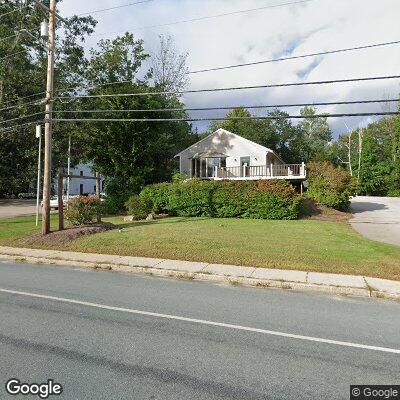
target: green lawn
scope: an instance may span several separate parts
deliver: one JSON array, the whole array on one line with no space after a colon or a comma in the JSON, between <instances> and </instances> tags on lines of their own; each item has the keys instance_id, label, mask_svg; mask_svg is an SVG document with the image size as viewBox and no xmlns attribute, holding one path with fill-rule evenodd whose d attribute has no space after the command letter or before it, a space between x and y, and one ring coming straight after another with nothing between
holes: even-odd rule
<instances>
[{"instance_id":1,"label":"green lawn","mask_svg":"<svg viewBox=\"0 0 400 400\"><path fill-rule=\"evenodd\" d=\"M195 218L168 218L155 221L124 223L122 216L105 219L114 223L124 225L123 231L114 230L99 234L79 238L67 244L46 245L46 247L88 252L167 258L252 266L363 275L400 280L400 247L375 242L364 239L345 222L331 222L311 220L283 221ZM21 245L17 239L35 232L34 217L22 217L17 219L0 220L0 245Z\"/></svg>"}]
</instances>

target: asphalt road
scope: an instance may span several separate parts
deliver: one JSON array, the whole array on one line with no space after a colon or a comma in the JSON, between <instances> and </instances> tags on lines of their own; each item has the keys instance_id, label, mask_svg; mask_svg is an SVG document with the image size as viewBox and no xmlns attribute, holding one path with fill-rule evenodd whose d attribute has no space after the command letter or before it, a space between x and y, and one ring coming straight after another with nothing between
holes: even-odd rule
<instances>
[{"instance_id":1,"label":"asphalt road","mask_svg":"<svg viewBox=\"0 0 400 400\"><path fill-rule=\"evenodd\" d=\"M353 228L368 239L396 245L400 246L400 197L384 197L362 196L357 196L351 200L351 206L354 216L350 221Z\"/></svg>"},{"instance_id":2,"label":"asphalt road","mask_svg":"<svg viewBox=\"0 0 400 400\"><path fill-rule=\"evenodd\" d=\"M27 215L31 215L35 214L36 210L36 199L0 199L0 218L10 218L14 217Z\"/></svg>"},{"instance_id":3,"label":"asphalt road","mask_svg":"<svg viewBox=\"0 0 400 400\"><path fill-rule=\"evenodd\" d=\"M63 385L63 395L49 398L79 399L349 399L349 384L400 384L400 354L392 351L400 348L400 303L377 299L351 298L269 289L259 289L157 278L146 276L41 265L14 264L2 261L0 267L0 399L19 398L6 395L4 385L11 376L26 382L42 382L51 377ZM378 346L389 349L381 351L356 345ZM285 337L284 332L304 337ZM4 289L26 293L5 293ZM332 339L335 343L325 343L324 339ZM347 347L339 342L351 343ZM191 320L179 320L184 316Z\"/></svg>"}]
</instances>

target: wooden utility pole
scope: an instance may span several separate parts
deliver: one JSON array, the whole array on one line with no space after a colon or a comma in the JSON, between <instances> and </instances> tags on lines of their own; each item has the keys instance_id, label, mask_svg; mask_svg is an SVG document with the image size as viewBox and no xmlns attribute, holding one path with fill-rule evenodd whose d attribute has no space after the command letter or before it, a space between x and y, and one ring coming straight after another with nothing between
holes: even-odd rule
<instances>
[{"instance_id":1,"label":"wooden utility pole","mask_svg":"<svg viewBox=\"0 0 400 400\"><path fill-rule=\"evenodd\" d=\"M54 78L55 41L56 13L56 0L50 0L49 11L48 56L47 79L46 95L45 118L45 134L44 157L44 180L43 187L42 232L43 235L50 233L50 208L51 186L51 171L52 159L51 155L52 149L52 110Z\"/></svg>"}]
</instances>

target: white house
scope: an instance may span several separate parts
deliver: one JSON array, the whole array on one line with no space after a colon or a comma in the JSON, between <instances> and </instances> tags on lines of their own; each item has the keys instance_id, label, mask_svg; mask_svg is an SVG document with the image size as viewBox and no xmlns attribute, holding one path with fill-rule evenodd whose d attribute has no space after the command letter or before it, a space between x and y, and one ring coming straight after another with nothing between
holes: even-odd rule
<instances>
[{"instance_id":1,"label":"white house","mask_svg":"<svg viewBox=\"0 0 400 400\"><path fill-rule=\"evenodd\" d=\"M179 157L180 163L180 172L191 178L196 177L204 179L222 179L245 180L254 179L283 179L293 181L303 181L306 177L306 169L304 163L296 164L286 164L274 151L235 134L221 128L189 147L177 154L175 157Z\"/></svg>"},{"instance_id":2,"label":"white house","mask_svg":"<svg viewBox=\"0 0 400 400\"><path fill-rule=\"evenodd\" d=\"M96 183L95 179L77 178L71 178L69 184L69 196L78 195L91 195L96 193ZM70 174L76 176L90 177L91 176L95 177L95 173L92 169L92 164L79 164L70 169ZM100 191L104 191L104 186L105 182L104 177L101 177L100 187ZM68 187L67 182L67 177L64 180L64 190L66 193Z\"/></svg>"}]
</instances>

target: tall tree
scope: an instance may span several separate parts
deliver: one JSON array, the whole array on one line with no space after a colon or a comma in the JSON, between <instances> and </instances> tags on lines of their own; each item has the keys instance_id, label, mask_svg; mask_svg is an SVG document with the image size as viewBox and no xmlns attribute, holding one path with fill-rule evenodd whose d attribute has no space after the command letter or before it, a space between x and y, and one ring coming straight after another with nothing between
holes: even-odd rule
<instances>
[{"instance_id":1,"label":"tall tree","mask_svg":"<svg viewBox=\"0 0 400 400\"><path fill-rule=\"evenodd\" d=\"M0 154L0 196L6 194L16 194L22 191L27 191L35 180L36 171L37 147L33 126L23 126L8 132L3 132L1 129L30 121L43 120L44 114L18 120L7 122L9 120L30 114L42 112L44 108L42 100L45 96L47 60L47 53L45 44L39 37L40 24L43 19L43 14L30 1L26 7L21 7L21 2L16 0L1 1L2 13L10 13L0 18L0 77ZM86 36L93 32L96 21L91 17L74 17L69 20L68 26L64 26L57 37L57 49L55 67L55 89L66 86L79 85L82 81L82 75L85 70L86 61L82 44ZM65 139L68 129L63 126L56 126L56 133L53 140L54 148L53 156L54 166L65 147Z\"/></svg>"},{"instance_id":2,"label":"tall tree","mask_svg":"<svg viewBox=\"0 0 400 400\"><path fill-rule=\"evenodd\" d=\"M159 49L152 57L152 72L155 86L159 87L166 91L179 91L184 89L188 83L188 69L186 64L188 55L188 53L179 53L174 44L172 36L167 35L159 35Z\"/></svg>"},{"instance_id":3,"label":"tall tree","mask_svg":"<svg viewBox=\"0 0 400 400\"><path fill-rule=\"evenodd\" d=\"M75 106L84 110L110 110L101 114L102 118L144 119L143 121L115 122L94 122L74 127L81 141L81 147L86 149L83 155L86 160L93 162L95 169L107 177L107 192L122 203L131 193L135 193L145 184L169 179L172 173L177 167L174 155L193 142L190 125L185 122L146 122L146 119L177 118L187 115L182 111L178 112L148 111L170 108L184 108L177 96L150 95L145 93L154 92L159 89L149 85L149 79L151 72L144 67L143 63L149 56L144 50L142 40L136 40L130 33L110 41L102 41L96 50L92 50L87 71L87 80L95 84L105 84L91 89L87 92L100 97L85 99ZM122 94L132 94L132 96L109 96ZM116 81L122 82L118 84L107 84Z\"/></svg>"},{"instance_id":4,"label":"tall tree","mask_svg":"<svg viewBox=\"0 0 400 400\"><path fill-rule=\"evenodd\" d=\"M314 107L305 106L300 111L301 116L309 117L302 120L299 124L299 128L303 130L304 134L302 142L302 150L304 161L317 160L323 160L328 158L329 144L332 139L332 134L326 117L321 117L315 118L316 110Z\"/></svg>"}]
</instances>

